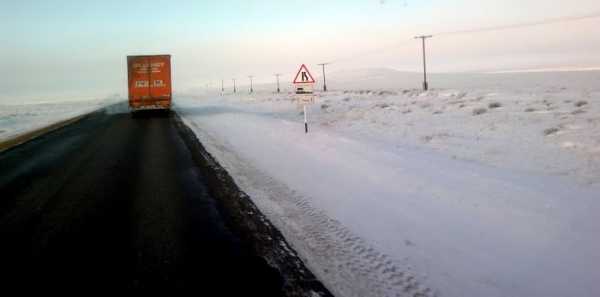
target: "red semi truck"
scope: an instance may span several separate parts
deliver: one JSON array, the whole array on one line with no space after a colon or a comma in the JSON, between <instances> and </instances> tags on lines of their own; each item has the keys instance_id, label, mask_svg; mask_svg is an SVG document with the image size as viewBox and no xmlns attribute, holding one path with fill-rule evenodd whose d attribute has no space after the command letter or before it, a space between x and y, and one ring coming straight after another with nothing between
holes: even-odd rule
<instances>
[{"instance_id":1,"label":"red semi truck","mask_svg":"<svg viewBox=\"0 0 600 297\"><path fill-rule=\"evenodd\" d=\"M170 55L143 55L139 56L127 56L128 76L129 102L130 110L133 112L141 110L169 110L172 102L171 69L171 59Z\"/></svg>"}]
</instances>

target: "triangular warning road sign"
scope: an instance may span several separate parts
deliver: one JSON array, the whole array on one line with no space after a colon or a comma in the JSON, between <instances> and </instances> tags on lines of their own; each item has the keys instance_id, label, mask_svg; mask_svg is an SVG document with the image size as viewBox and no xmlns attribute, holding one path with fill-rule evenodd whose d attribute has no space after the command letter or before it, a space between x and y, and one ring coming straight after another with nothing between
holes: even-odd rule
<instances>
[{"instance_id":1,"label":"triangular warning road sign","mask_svg":"<svg viewBox=\"0 0 600 297\"><path fill-rule=\"evenodd\" d=\"M306 64L302 64L299 69L295 78L293 82L294 84L307 83L315 83L314 79L305 65Z\"/></svg>"}]
</instances>

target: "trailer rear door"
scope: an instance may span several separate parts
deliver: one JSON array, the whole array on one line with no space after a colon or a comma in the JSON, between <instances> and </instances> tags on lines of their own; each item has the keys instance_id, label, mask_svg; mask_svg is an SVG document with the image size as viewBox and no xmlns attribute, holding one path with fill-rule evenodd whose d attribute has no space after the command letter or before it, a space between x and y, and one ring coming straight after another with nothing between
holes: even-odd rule
<instances>
[{"instance_id":1,"label":"trailer rear door","mask_svg":"<svg viewBox=\"0 0 600 297\"><path fill-rule=\"evenodd\" d=\"M171 80L170 59L170 55L161 55L157 56L128 56L129 102L132 110L147 109L169 109L171 104Z\"/></svg>"}]
</instances>

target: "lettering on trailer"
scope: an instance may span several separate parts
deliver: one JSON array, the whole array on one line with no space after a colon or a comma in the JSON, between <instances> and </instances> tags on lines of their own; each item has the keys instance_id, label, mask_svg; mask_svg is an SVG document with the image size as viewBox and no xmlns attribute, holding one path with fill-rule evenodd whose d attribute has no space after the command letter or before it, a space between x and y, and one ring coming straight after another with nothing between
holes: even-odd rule
<instances>
[{"instance_id":1,"label":"lettering on trailer","mask_svg":"<svg viewBox=\"0 0 600 297\"><path fill-rule=\"evenodd\" d=\"M166 85L163 80L154 80L152 84L151 83L150 85L148 80L137 80L139 81L135 81L135 88L147 88L149 87L154 88L158 88L165 87Z\"/></svg>"},{"instance_id":2,"label":"lettering on trailer","mask_svg":"<svg viewBox=\"0 0 600 297\"><path fill-rule=\"evenodd\" d=\"M136 69L136 73L141 74L147 73L149 72L156 73L160 73L162 68L165 66L165 62L156 62L152 63L134 63L132 68Z\"/></svg>"}]
</instances>

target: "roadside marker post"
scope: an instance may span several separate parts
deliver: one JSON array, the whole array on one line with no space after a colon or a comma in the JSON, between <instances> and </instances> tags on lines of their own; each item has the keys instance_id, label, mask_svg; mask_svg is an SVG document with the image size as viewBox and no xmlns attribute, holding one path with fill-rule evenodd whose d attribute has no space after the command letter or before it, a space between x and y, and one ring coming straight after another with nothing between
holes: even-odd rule
<instances>
[{"instance_id":1,"label":"roadside marker post","mask_svg":"<svg viewBox=\"0 0 600 297\"><path fill-rule=\"evenodd\" d=\"M306 105L303 105L304 122L305 129L305 133L308 133L308 129L307 114L307 110Z\"/></svg>"},{"instance_id":2,"label":"roadside marker post","mask_svg":"<svg viewBox=\"0 0 600 297\"><path fill-rule=\"evenodd\" d=\"M305 133L308 133L308 124L307 105L314 103L314 85L316 81L310 73L308 69L305 64L302 64L295 77L293 81L295 88L295 95L297 102L303 106L304 124L305 129Z\"/></svg>"}]
</instances>

